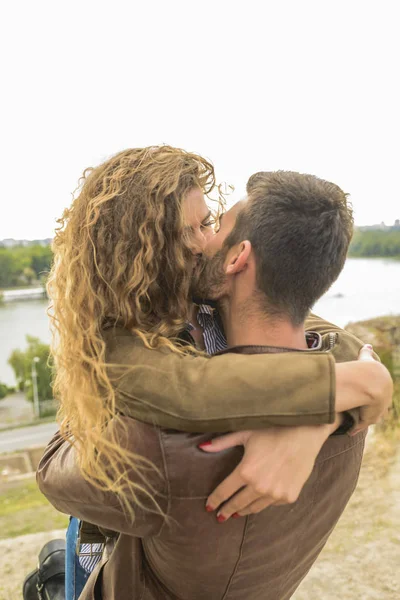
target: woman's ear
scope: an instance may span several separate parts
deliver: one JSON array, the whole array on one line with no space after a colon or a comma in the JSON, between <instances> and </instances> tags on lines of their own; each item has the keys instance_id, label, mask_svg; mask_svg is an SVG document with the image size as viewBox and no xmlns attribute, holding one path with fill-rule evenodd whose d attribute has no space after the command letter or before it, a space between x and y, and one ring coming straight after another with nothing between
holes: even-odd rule
<instances>
[{"instance_id":1,"label":"woman's ear","mask_svg":"<svg viewBox=\"0 0 400 600\"><path fill-rule=\"evenodd\" d=\"M228 275L236 274L242 271L246 268L251 253L252 247L250 241L246 240L238 244L229 252L228 257L225 268L225 273Z\"/></svg>"}]
</instances>

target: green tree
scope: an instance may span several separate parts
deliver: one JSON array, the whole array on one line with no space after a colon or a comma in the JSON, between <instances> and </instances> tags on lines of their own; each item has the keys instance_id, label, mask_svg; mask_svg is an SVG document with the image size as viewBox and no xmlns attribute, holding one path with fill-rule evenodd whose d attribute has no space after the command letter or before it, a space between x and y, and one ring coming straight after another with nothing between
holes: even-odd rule
<instances>
[{"instance_id":1,"label":"green tree","mask_svg":"<svg viewBox=\"0 0 400 600\"><path fill-rule=\"evenodd\" d=\"M17 284L18 276L18 272L15 260L11 253L6 249L0 247L0 287L8 287Z\"/></svg>"},{"instance_id":2,"label":"green tree","mask_svg":"<svg viewBox=\"0 0 400 600\"><path fill-rule=\"evenodd\" d=\"M31 285L33 281L37 279L37 277L35 271L30 267L25 267L23 271L23 275L28 285Z\"/></svg>"},{"instance_id":3,"label":"green tree","mask_svg":"<svg viewBox=\"0 0 400 600\"><path fill-rule=\"evenodd\" d=\"M37 382L39 401L52 400L52 373L53 371L49 345L43 343L37 338L28 335L26 338L28 345L27 349L23 351L18 349L14 350L11 354L8 361L14 372L19 388L25 391L28 400L33 401L32 365L35 358L40 359L35 364L37 376Z\"/></svg>"},{"instance_id":4,"label":"green tree","mask_svg":"<svg viewBox=\"0 0 400 600\"><path fill-rule=\"evenodd\" d=\"M10 392L11 391L9 387L5 384L0 381L0 400L1 400L7 396Z\"/></svg>"},{"instance_id":5,"label":"green tree","mask_svg":"<svg viewBox=\"0 0 400 600\"><path fill-rule=\"evenodd\" d=\"M0 248L0 287L11 287L29 282L38 281L42 281L44 276L46 279L50 268L53 255L50 247L37 244L29 246L19 246L11 248Z\"/></svg>"},{"instance_id":6,"label":"green tree","mask_svg":"<svg viewBox=\"0 0 400 600\"><path fill-rule=\"evenodd\" d=\"M0 380L0 400L1 400L10 394L14 393L15 392L15 388L11 387L4 383L3 384Z\"/></svg>"},{"instance_id":7,"label":"green tree","mask_svg":"<svg viewBox=\"0 0 400 600\"><path fill-rule=\"evenodd\" d=\"M393 229L389 230L373 230L361 231L356 229L350 246L349 253L349 257L400 257L400 230Z\"/></svg>"},{"instance_id":8,"label":"green tree","mask_svg":"<svg viewBox=\"0 0 400 600\"><path fill-rule=\"evenodd\" d=\"M53 254L50 246L42 246L38 245L36 246L32 246L30 254L31 256L31 267L36 274L36 278L39 279L44 275L47 277L51 264L53 258Z\"/></svg>"}]
</instances>

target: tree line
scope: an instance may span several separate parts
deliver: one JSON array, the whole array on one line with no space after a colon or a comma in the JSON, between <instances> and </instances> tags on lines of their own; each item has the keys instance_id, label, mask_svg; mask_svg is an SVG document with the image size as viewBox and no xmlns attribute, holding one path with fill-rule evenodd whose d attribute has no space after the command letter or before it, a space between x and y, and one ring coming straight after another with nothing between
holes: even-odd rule
<instances>
[{"instance_id":1,"label":"tree line","mask_svg":"<svg viewBox=\"0 0 400 600\"><path fill-rule=\"evenodd\" d=\"M52 261L52 251L50 246L43 246L38 244L27 246L17 246L10 248L0 247L0 288L6 288L27 285L31 285L35 283L42 283L46 280Z\"/></svg>"},{"instance_id":2,"label":"tree line","mask_svg":"<svg viewBox=\"0 0 400 600\"><path fill-rule=\"evenodd\" d=\"M27 246L18 246L11 248L0 247L0 289L4 288L44 283L50 268L53 257L51 247L38 244ZM349 257L400 257L400 229L382 230L372 230L364 231L356 229L349 250Z\"/></svg>"},{"instance_id":3,"label":"tree line","mask_svg":"<svg viewBox=\"0 0 400 600\"><path fill-rule=\"evenodd\" d=\"M383 230L372 230L362 231L356 229L350 246L349 253L350 257L400 257L400 229L392 229L387 231Z\"/></svg>"}]
</instances>

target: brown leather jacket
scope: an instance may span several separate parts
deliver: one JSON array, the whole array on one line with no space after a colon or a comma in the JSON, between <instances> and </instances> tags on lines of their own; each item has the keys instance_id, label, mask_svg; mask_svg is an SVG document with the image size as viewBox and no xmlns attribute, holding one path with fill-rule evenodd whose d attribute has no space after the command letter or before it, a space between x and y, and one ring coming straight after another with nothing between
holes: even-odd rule
<instances>
[{"instance_id":1,"label":"brown leather jacket","mask_svg":"<svg viewBox=\"0 0 400 600\"><path fill-rule=\"evenodd\" d=\"M92 487L81 476L75 462L74 449L56 435L47 448L38 469L38 486L57 509L121 534L108 538L106 551L102 561L91 576L83 592L82 599L125 600L137 599L212 600L286 600L290 597L317 557L353 492L360 468L365 435L361 434L353 438L343 435L330 437L321 450L312 473L297 502L291 505L271 507L259 514L218 524L214 516L205 511L205 501L210 492L235 468L243 453L237 448L218 454L204 454L196 447L210 435L182 433L145 424L128 417L122 417L127 429L127 437L121 433L121 443L152 460L162 472L162 479L152 474L151 482L157 489L157 499L167 518L137 508L134 524L128 521L116 497ZM295 361L300 353L290 353Z\"/></svg>"}]
</instances>

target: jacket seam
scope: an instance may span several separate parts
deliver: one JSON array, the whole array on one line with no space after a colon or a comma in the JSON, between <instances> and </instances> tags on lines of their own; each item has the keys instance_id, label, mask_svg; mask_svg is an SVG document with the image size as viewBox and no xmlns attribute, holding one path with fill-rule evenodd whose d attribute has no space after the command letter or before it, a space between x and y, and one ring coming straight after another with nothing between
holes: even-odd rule
<instances>
[{"instance_id":1,"label":"jacket seam","mask_svg":"<svg viewBox=\"0 0 400 600\"><path fill-rule=\"evenodd\" d=\"M228 583L227 584L226 589L221 599L222 600L226 600L228 595L234 578L239 568L243 553L243 549L247 533L249 522L249 516L247 516L243 532L242 541L240 546L239 555Z\"/></svg>"},{"instance_id":2,"label":"jacket seam","mask_svg":"<svg viewBox=\"0 0 400 600\"><path fill-rule=\"evenodd\" d=\"M171 499L174 500L202 500L208 498L209 494L208 495L192 496L185 496L175 495L171 495Z\"/></svg>"},{"instance_id":3,"label":"jacket seam","mask_svg":"<svg viewBox=\"0 0 400 600\"><path fill-rule=\"evenodd\" d=\"M168 470L165 450L162 432L160 428L156 428L160 449L162 456L163 463L164 469L164 473L167 484L167 511L165 516L169 516L171 504L171 494L169 474ZM154 534L154 538L160 535L168 520L164 517L162 523L158 532Z\"/></svg>"},{"instance_id":4,"label":"jacket seam","mask_svg":"<svg viewBox=\"0 0 400 600\"><path fill-rule=\"evenodd\" d=\"M85 502L78 500L66 499L64 495L64 497L60 497L50 494L46 494L46 498L49 499L59 500L64 504L72 504L84 506L88 506L92 507L95 506L104 507L104 504L99 503L94 505L92 502ZM119 509L119 513L124 514L119 503L114 504L107 504L107 508L108 507L115 509ZM96 525L96 527L102 527L97 525ZM85 519L82 520L85 521Z\"/></svg>"},{"instance_id":5,"label":"jacket seam","mask_svg":"<svg viewBox=\"0 0 400 600\"><path fill-rule=\"evenodd\" d=\"M321 465L322 464L327 461L331 459L347 452L354 449L355 448L359 445L364 443L366 441L365 440L364 436L361 440L353 444L353 445L346 449L331 455L319 461L317 460L315 464Z\"/></svg>"},{"instance_id":6,"label":"jacket seam","mask_svg":"<svg viewBox=\"0 0 400 600\"><path fill-rule=\"evenodd\" d=\"M365 437L359 442L363 444L363 447L361 451L361 459L359 463L359 467L357 473L357 474L352 492L352 494L353 494L357 486L361 470L362 465L362 461L365 444L365 440L366 438Z\"/></svg>"},{"instance_id":7,"label":"jacket seam","mask_svg":"<svg viewBox=\"0 0 400 600\"><path fill-rule=\"evenodd\" d=\"M143 587L142 592L140 596L139 600L144 600L146 591L147 589L147 582L145 570L143 568ZM143 540L140 540L140 541L144 555L145 553L144 547L143 543Z\"/></svg>"},{"instance_id":8,"label":"jacket seam","mask_svg":"<svg viewBox=\"0 0 400 600\"><path fill-rule=\"evenodd\" d=\"M308 518L303 520L303 527L301 533L297 536L296 541L296 549L300 548L305 533L308 528L308 524L312 517L312 511L315 504L315 500L320 487L320 476L319 478L320 470L320 465L318 465L318 473L316 479L316 485L314 486L312 499L310 503L310 507L308 513ZM293 564L296 557L295 551L292 555L292 559L288 568L288 572L291 573ZM285 583L286 582L282 581L279 590L279 597ZM303 580L306 575L304 575Z\"/></svg>"},{"instance_id":9,"label":"jacket seam","mask_svg":"<svg viewBox=\"0 0 400 600\"><path fill-rule=\"evenodd\" d=\"M329 411L330 421L333 422L335 418L336 393L336 385L335 360L333 355L327 355L330 357L329 364L330 385L329 406Z\"/></svg>"}]
</instances>

